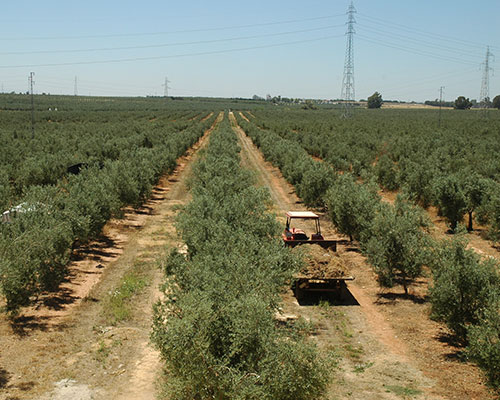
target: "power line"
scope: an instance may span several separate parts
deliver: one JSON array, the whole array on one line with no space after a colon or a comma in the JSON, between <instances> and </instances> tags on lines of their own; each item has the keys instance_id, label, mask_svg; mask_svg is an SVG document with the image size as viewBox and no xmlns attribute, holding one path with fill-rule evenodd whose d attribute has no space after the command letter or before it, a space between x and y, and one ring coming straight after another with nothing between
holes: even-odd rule
<instances>
[{"instance_id":1,"label":"power line","mask_svg":"<svg viewBox=\"0 0 500 400\"><path fill-rule=\"evenodd\" d=\"M483 47L483 44L476 42L471 41L461 38L455 38L451 36L444 35L419 29L396 23L376 17L369 16L361 13L357 13L363 18L366 18L373 21L378 24L383 24L383 26L391 25L396 28L405 31L412 33L417 32L424 35L428 36L434 39L439 38L444 41L452 42L463 46L476 47ZM498 48L498 46L490 46L493 47Z\"/></svg>"},{"instance_id":2,"label":"power line","mask_svg":"<svg viewBox=\"0 0 500 400\"><path fill-rule=\"evenodd\" d=\"M138 33L103 34L99 35L52 36L42 37L38 36L32 37L17 37L19 38L12 37L8 38L4 37L0 38L0 40L8 41L17 40L21 41L26 40L26 41L35 40L51 40L74 39L108 38L125 37L155 36L162 35L185 33L205 32L214 31L249 28L268 26L313 21L329 19L346 15L344 14L338 14L336 15L318 16L316 17L287 20L253 24L243 25L237 25L222 27L215 27L195 29L191 29L172 31Z\"/></svg>"},{"instance_id":3,"label":"power line","mask_svg":"<svg viewBox=\"0 0 500 400\"><path fill-rule=\"evenodd\" d=\"M345 35L330 35L317 38L308 39L265 45L228 49L224 50L210 51L161 56L147 57L140 57L89 61L70 62L60 63L33 64L13 65L0 65L0 69L17 68L48 67L60 66L81 65L103 64L112 63L130 62L154 60L189 57L209 55L222 54L245 51L252 50L269 48L313 42L321 41L344 36Z\"/></svg>"},{"instance_id":4,"label":"power line","mask_svg":"<svg viewBox=\"0 0 500 400\"><path fill-rule=\"evenodd\" d=\"M476 71L476 67L472 68L466 69L465 70L457 71L450 73L439 74L434 76L422 79L417 80L413 80L411 83L407 83L402 85L390 86L384 90L399 90L410 89L416 86L421 86L424 84L429 84L437 80L441 81L446 78L449 78L457 76L467 75L472 72Z\"/></svg>"},{"instance_id":5,"label":"power line","mask_svg":"<svg viewBox=\"0 0 500 400\"><path fill-rule=\"evenodd\" d=\"M115 47L94 48L78 49L43 50L33 51L25 51L3 52L0 55L22 55L45 54L77 53L88 52L108 51L129 50L156 48L191 45L216 43L252 39L288 35L299 33L304 33L335 28L344 26L343 24L341 25L334 25L316 28L282 32L266 34L219 39L197 41L179 42L151 45Z\"/></svg>"},{"instance_id":6,"label":"power line","mask_svg":"<svg viewBox=\"0 0 500 400\"><path fill-rule=\"evenodd\" d=\"M477 65L477 63L448 56L442 56L434 53L419 49L410 47L404 47L400 45L386 42L381 42L358 34L358 37L363 41L399 50L428 57L445 61L453 62L462 64L467 65Z\"/></svg>"},{"instance_id":7,"label":"power line","mask_svg":"<svg viewBox=\"0 0 500 400\"><path fill-rule=\"evenodd\" d=\"M473 58L477 59L478 58L469 51L464 50L442 45L437 44L427 41L419 39L416 39L410 36L392 33L387 31L381 30L377 28L368 27L365 25L359 25L362 30L367 30L371 34L381 35L382 36L392 38L392 39L410 41L417 44L420 44L426 47L431 47L443 51L454 53L459 55Z\"/></svg>"}]
</instances>

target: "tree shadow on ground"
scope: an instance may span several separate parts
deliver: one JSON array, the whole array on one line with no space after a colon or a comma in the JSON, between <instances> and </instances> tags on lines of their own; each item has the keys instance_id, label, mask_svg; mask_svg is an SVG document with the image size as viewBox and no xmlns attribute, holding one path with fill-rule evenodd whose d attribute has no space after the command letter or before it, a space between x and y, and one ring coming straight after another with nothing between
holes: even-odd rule
<instances>
[{"instance_id":1,"label":"tree shadow on ground","mask_svg":"<svg viewBox=\"0 0 500 400\"><path fill-rule=\"evenodd\" d=\"M109 237L105 235L101 235L91 242L84 244L75 243L72 254L70 260L73 261L81 261L89 257L91 257L96 260L99 260L104 257L111 257L116 255L117 253L111 250L118 248L117 244L114 240Z\"/></svg>"},{"instance_id":2,"label":"tree shadow on ground","mask_svg":"<svg viewBox=\"0 0 500 400\"><path fill-rule=\"evenodd\" d=\"M48 327L47 317L25 316L23 315L15 317L10 320L10 325L12 330L15 335L22 337L27 337L35 331L39 331L46 332Z\"/></svg>"},{"instance_id":3,"label":"tree shadow on ground","mask_svg":"<svg viewBox=\"0 0 500 400\"><path fill-rule=\"evenodd\" d=\"M448 332L441 332L435 336L435 339L442 343L446 343L451 351L445 354L444 357L445 359L450 361L467 362L467 356L465 346L463 342L459 340L455 334Z\"/></svg>"},{"instance_id":4,"label":"tree shadow on ground","mask_svg":"<svg viewBox=\"0 0 500 400\"><path fill-rule=\"evenodd\" d=\"M0 389L2 389L6 387L9 381L10 377L11 374L7 371L4 369L0 367Z\"/></svg>"},{"instance_id":5,"label":"tree shadow on ground","mask_svg":"<svg viewBox=\"0 0 500 400\"><path fill-rule=\"evenodd\" d=\"M377 298L376 304L390 304L395 302L398 300L409 300L416 304L423 304L428 302L429 300L427 295L423 296L418 295L410 293L407 294L403 293L386 292L388 293L381 293L377 294L378 300Z\"/></svg>"},{"instance_id":6,"label":"tree shadow on ground","mask_svg":"<svg viewBox=\"0 0 500 400\"><path fill-rule=\"evenodd\" d=\"M64 289L60 289L56 292L47 294L47 295L40 298L36 307L38 310L42 305L48 308L48 309L58 311L64 309L67 305L72 304L80 298L73 295L73 291L69 289L65 288Z\"/></svg>"}]
</instances>

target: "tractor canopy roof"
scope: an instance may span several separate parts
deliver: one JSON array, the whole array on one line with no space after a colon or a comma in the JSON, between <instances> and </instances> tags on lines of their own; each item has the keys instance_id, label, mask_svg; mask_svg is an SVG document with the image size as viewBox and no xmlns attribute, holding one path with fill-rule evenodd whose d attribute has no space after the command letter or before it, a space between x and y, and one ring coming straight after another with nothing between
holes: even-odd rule
<instances>
[{"instance_id":1,"label":"tractor canopy roof","mask_svg":"<svg viewBox=\"0 0 500 400\"><path fill-rule=\"evenodd\" d=\"M312 212L308 211L288 211L286 214L287 217L291 218L310 219L319 219L319 216L316 214Z\"/></svg>"}]
</instances>

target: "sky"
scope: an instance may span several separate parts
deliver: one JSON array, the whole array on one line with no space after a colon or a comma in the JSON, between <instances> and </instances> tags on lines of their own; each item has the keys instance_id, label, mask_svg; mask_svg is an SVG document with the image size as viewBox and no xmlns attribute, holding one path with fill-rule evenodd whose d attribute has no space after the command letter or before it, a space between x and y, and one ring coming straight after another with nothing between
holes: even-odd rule
<instances>
[{"instance_id":1,"label":"sky","mask_svg":"<svg viewBox=\"0 0 500 400\"><path fill-rule=\"evenodd\" d=\"M29 72L35 72L35 93L75 94L84 95L143 96L164 94L165 77L169 80L168 95L175 96L245 97L270 95L297 98L335 99L341 95L346 43L346 12L351 0L254 0L250 2L186 0L182 1L158 0L86 0L18 0L3 3L0 18L0 89L4 92L27 92ZM490 98L500 93L500 0L438 0L353 0L357 10L354 43L355 99L365 99L377 90L386 99L421 102L438 98L440 86L444 86L444 100L452 100L461 95L474 99L479 98L487 46L498 58L490 57Z\"/></svg>"}]
</instances>

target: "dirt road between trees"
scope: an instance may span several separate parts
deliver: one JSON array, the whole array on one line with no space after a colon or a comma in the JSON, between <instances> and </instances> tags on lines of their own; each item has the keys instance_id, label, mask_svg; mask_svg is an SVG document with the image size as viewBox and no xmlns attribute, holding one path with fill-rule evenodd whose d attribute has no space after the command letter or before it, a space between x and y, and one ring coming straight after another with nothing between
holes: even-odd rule
<instances>
[{"instance_id":1,"label":"dirt road between trees","mask_svg":"<svg viewBox=\"0 0 500 400\"><path fill-rule=\"evenodd\" d=\"M184 204L190 199L185 183L197 151L207 143L208 135L225 115L221 112L217 120L197 144L178 160L178 165L172 175L163 177L155 188L151 199L138 210L126 209L124 218L110 221L105 227L101 238L78 251L70 267L71 274L59 293L49 296L35 307L23 310L12 324L4 316L0 316L0 399L84 400L97 399L126 399L151 400L155 398L157 374L161 373L161 363L157 351L152 348L149 341L152 319L152 305L160 296L159 286L163 277L157 261L172 247L181 245L173 224L179 206ZM124 290L134 282L139 288L129 305L129 318L116 323L112 301L119 290Z\"/></svg>"},{"instance_id":2,"label":"dirt road between trees","mask_svg":"<svg viewBox=\"0 0 500 400\"><path fill-rule=\"evenodd\" d=\"M379 288L374 273L359 250L349 244L347 238L340 236L326 216L316 210L320 217L324 236L341 240L338 250L340 257L346 261L356 279L347 285L353 298L341 304L312 301L299 304L290 289L283 295L283 314L289 318L302 317L316 324L317 333L313 336L322 352L330 354L336 362L328 395L329 399L399 399L404 398L427 399L492 399L496 397L486 387L483 373L474 365L460 361L460 349L450 344L450 337L445 327L429 319L429 305L426 298L427 279L420 279L413 288L410 296L404 297L402 287L387 291ZM264 160L260 152L237 124L234 114L230 113L229 118L242 146L242 164L255 172L259 184L268 187L274 204L274 210L284 225L284 213L289 210L306 210L292 187L286 182L279 170Z\"/></svg>"}]
</instances>

